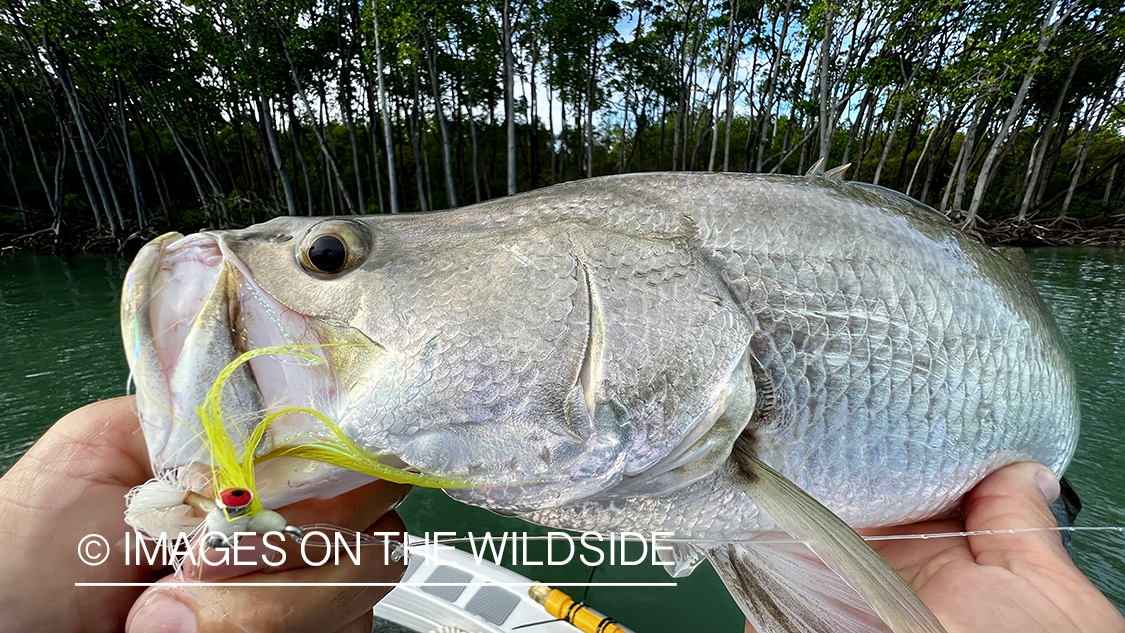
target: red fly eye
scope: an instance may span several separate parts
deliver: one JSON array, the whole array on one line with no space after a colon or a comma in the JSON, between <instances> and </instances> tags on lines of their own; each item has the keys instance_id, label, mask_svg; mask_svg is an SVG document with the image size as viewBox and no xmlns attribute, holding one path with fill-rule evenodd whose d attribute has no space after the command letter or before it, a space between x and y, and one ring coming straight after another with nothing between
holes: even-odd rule
<instances>
[{"instance_id":1,"label":"red fly eye","mask_svg":"<svg viewBox=\"0 0 1125 633\"><path fill-rule=\"evenodd\" d=\"M237 487L223 490L220 494L220 500L223 506L227 508L242 508L248 506L252 501L253 495L248 489Z\"/></svg>"}]
</instances>

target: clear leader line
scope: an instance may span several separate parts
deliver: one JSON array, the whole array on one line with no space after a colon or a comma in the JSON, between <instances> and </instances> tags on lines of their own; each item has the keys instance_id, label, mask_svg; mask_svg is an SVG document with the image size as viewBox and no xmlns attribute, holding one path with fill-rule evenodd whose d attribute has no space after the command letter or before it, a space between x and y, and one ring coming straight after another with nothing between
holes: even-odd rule
<instances>
[{"instance_id":1,"label":"clear leader line","mask_svg":"<svg viewBox=\"0 0 1125 633\"><path fill-rule=\"evenodd\" d=\"M171 587L307 587L385 587L408 586L414 587L437 586L455 586L459 587L482 586L527 587L541 583L529 581L513 583L485 582L410 583L388 583L330 582L321 583L315 582L281 582L277 583L261 582L155 582L151 583L137 582L75 582L74 587L150 587L154 586ZM562 582L558 583L550 583L550 587L677 587L679 583L671 582L662 583L658 582L599 582L585 583L577 582L569 583Z\"/></svg>"}]
</instances>

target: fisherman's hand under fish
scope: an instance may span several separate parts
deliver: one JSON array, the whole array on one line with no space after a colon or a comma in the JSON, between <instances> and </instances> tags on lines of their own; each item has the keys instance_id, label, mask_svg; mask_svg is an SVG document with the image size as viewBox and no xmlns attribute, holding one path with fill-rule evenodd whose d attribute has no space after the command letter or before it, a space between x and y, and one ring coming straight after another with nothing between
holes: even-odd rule
<instances>
[{"instance_id":1,"label":"fisherman's hand under fish","mask_svg":"<svg viewBox=\"0 0 1125 633\"><path fill-rule=\"evenodd\" d=\"M442 488L459 500L554 527L578 530L670 532L676 536L668 567L680 576L708 558L750 621L761 631L942 631L942 624L896 571L854 532L956 516L965 495L996 469L1030 459L1061 475L1078 439L1078 406L1073 372L1053 320L1020 265L950 228L933 210L890 190L825 178L687 174L645 174L585 180L443 213L341 218L281 218L246 229L160 237L140 251L125 281L121 324L154 478L131 492L125 519L140 532L299 530L282 508L303 499L330 499L377 479ZM910 570L917 589L945 565ZM805 544L763 545L781 532Z\"/></svg>"},{"instance_id":2,"label":"fisherman's hand under fish","mask_svg":"<svg viewBox=\"0 0 1125 633\"><path fill-rule=\"evenodd\" d=\"M215 633L238 632L307 633L311 631L369 633L372 627L372 605L390 591L391 587L343 587L329 583L394 583L402 577L406 565L377 556L363 557L358 565L348 564L307 567L299 556L290 556L281 568L203 566L200 580L248 583L302 583L308 586L256 587L175 586L185 577L166 566L129 558L121 538L130 528L123 522L124 494L153 476L137 415L133 396L96 403L73 412L58 422L0 479L0 530L7 544L0 559L0 633ZM331 500L310 500L282 509L292 520L306 523L327 522L357 530L399 532L406 528L393 510L407 494L409 487L380 481L361 487ZM104 562L92 566L75 554L81 540L91 533L107 537L109 552L91 546L89 555L104 555ZM122 586L78 587L76 583L126 583ZM260 560L257 551L242 560ZM155 583L152 587L127 585Z\"/></svg>"}]
</instances>

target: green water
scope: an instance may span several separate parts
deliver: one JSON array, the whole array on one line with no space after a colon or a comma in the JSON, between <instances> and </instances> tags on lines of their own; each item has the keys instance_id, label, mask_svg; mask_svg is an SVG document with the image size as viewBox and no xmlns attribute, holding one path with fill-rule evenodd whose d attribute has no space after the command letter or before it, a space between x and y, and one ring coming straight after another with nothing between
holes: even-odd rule
<instances>
[{"instance_id":1,"label":"green water","mask_svg":"<svg viewBox=\"0 0 1125 633\"><path fill-rule=\"evenodd\" d=\"M117 325L117 299L127 263L114 257L80 256L67 260L42 256L0 256L0 473L9 468L58 416L83 404L124 393L127 374ZM1027 254L1039 289L1054 312L1071 347L1078 374L1083 408L1083 431L1077 454L1067 475L1085 503L1078 525L1125 525L1125 487L1121 486L1125 454L1119 447L1125 436L1125 356L1125 251L1102 249L1030 249ZM586 601L641 633L677 630L712 630L741 631L741 615L710 568L705 565L674 588L592 588ZM457 503L432 490L416 490L399 511L414 533L442 531L466 533L517 531L544 534L544 530ZM1125 543L1120 535L1082 533L1075 536L1074 556L1079 566L1120 607L1125 605ZM668 582L664 571L647 566L602 566L594 572L594 582ZM564 567L516 567L517 571L547 582L586 582L590 568L574 564ZM542 559L545 550L532 546L529 556Z\"/></svg>"}]
</instances>

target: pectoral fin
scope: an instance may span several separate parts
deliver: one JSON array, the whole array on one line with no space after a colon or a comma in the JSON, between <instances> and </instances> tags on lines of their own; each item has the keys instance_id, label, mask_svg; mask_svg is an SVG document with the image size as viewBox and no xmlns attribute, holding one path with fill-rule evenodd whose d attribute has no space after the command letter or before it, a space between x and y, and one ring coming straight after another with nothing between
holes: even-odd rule
<instances>
[{"instance_id":1,"label":"pectoral fin","mask_svg":"<svg viewBox=\"0 0 1125 633\"><path fill-rule=\"evenodd\" d=\"M894 633L945 633L937 619L892 567L843 521L797 486L762 462L754 455L748 439L740 438L734 445L733 456L746 475L738 485L757 506L793 537L802 541L834 572L868 604ZM867 630L871 628L843 629L838 621L795 624L815 615L816 610L803 605L810 596L799 595L809 589L812 595L824 592L816 583L822 581L809 574L807 582L780 586L778 595L772 597L772 604L767 604L770 592L768 588L762 591L767 597L743 606L744 611L754 611L761 619L774 621L781 631L818 631ZM792 565L792 556L744 554L728 546L712 550L709 554L717 569L724 566L727 573L739 578L749 570L774 568L773 576L785 576L785 571L775 571Z\"/></svg>"}]
</instances>

